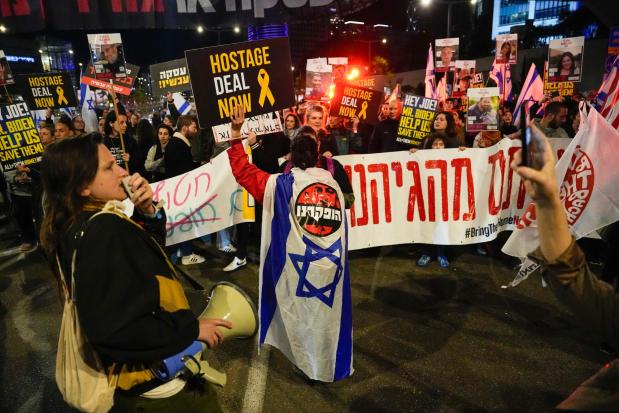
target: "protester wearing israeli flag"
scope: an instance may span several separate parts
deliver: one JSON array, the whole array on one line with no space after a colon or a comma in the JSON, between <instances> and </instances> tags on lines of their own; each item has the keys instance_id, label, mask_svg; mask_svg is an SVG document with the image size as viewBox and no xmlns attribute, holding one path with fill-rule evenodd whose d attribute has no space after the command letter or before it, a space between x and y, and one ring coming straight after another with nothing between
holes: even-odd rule
<instances>
[{"instance_id":1,"label":"protester wearing israeli flag","mask_svg":"<svg viewBox=\"0 0 619 413\"><path fill-rule=\"evenodd\" d=\"M291 148L291 160L293 167L290 173L270 175L249 163L239 139L243 118L242 110L234 110L231 135L234 140L228 153L235 178L263 207L260 278L260 345L269 344L277 348L310 379L331 382L346 378L352 374L352 308L348 260L347 230L344 198L340 188L329 171L315 167L319 155L315 138L303 134L294 138Z\"/></svg>"}]
</instances>

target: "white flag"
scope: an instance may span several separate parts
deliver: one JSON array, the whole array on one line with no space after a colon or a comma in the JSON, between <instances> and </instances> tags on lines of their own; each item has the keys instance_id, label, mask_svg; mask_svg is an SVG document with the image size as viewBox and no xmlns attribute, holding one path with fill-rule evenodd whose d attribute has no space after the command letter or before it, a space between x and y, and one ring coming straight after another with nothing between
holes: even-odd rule
<instances>
[{"instance_id":1,"label":"white flag","mask_svg":"<svg viewBox=\"0 0 619 413\"><path fill-rule=\"evenodd\" d=\"M578 239L619 220L619 169L615 167L616 155L619 151L619 133L591 106L588 115L581 104L581 124L578 132L555 167L560 193L572 234ZM535 204L531 203L524 214L521 222L501 250L506 254L525 259L525 257L539 246L538 234L537 230ZM532 272L533 264L529 261L525 263L511 286L515 285Z\"/></svg>"},{"instance_id":2,"label":"white flag","mask_svg":"<svg viewBox=\"0 0 619 413\"><path fill-rule=\"evenodd\" d=\"M435 82L434 75L435 77L434 60L432 48L432 45L430 42L429 46L427 60L425 76L425 97L436 98Z\"/></svg>"},{"instance_id":3,"label":"white flag","mask_svg":"<svg viewBox=\"0 0 619 413\"><path fill-rule=\"evenodd\" d=\"M94 93L87 84L81 84L80 91L81 113L82 118L84 122L85 128L85 133L98 132L98 118L97 114L95 110L95 97Z\"/></svg>"}]
</instances>

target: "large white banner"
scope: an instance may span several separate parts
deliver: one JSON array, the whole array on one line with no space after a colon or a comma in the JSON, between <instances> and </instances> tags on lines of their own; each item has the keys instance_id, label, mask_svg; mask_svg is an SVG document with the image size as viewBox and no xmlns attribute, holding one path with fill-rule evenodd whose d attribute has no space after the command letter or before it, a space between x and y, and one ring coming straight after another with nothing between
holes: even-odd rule
<instances>
[{"instance_id":1,"label":"large white banner","mask_svg":"<svg viewBox=\"0 0 619 413\"><path fill-rule=\"evenodd\" d=\"M242 222L253 222L255 216L254 199L235 181L229 162L227 152L223 152L208 163L183 175L150 184L154 193L154 201L164 200L167 219L166 228L167 232L166 245L173 245L183 241L194 239L215 232ZM129 209L127 214L132 215Z\"/></svg>"},{"instance_id":2,"label":"large white banner","mask_svg":"<svg viewBox=\"0 0 619 413\"><path fill-rule=\"evenodd\" d=\"M525 191L520 179L509 167L515 153L520 148L520 141L503 139L498 145L483 149L468 149L420 150L413 154L406 152L342 156L337 158L343 165L350 178L356 199L348 214L349 232L349 250L396 244L417 243L452 245L471 244L489 241L496 238L498 232L513 229L520 221L524 209L528 204ZM550 139L558 157L570 143L570 139Z\"/></svg>"}]
</instances>

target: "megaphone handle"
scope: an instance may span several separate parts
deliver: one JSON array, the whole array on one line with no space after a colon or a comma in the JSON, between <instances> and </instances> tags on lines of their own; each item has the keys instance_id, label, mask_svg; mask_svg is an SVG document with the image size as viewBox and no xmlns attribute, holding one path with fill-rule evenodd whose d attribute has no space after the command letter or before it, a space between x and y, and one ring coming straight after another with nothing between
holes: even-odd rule
<instances>
[{"instance_id":1,"label":"megaphone handle","mask_svg":"<svg viewBox=\"0 0 619 413\"><path fill-rule=\"evenodd\" d=\"M209 365L207 361L201 359L200 363L201 367L201 372L206 380L211 383L223 387L227 384L227 375L213 368Z\"/></svg>"}]
</instances>

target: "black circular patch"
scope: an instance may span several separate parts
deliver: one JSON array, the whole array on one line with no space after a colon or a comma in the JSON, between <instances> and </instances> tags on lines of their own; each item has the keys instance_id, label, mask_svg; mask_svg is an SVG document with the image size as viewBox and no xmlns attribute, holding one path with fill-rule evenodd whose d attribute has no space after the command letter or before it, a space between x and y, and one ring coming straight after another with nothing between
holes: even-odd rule
<instances>
[{"instance_id":1,"label":"black circular patch","mask_svg":"<svg viewBox=\"0 0 619 413\"><path fill-rule=\"evenodd\" d=\"M317 236L322 237L331 235L339 229L343 220L340 201L336 190L331 186L321 183L314 183L301 190L295 202L295 209L294 214L300 226L308 233Z\"/></svg>"}]
</instances>

